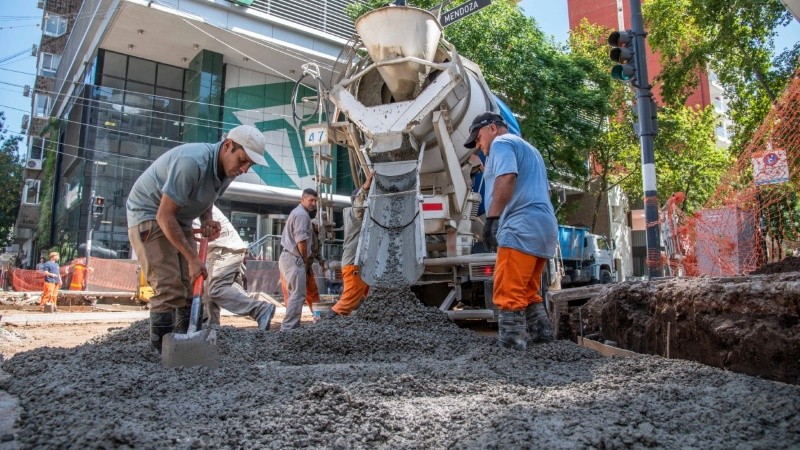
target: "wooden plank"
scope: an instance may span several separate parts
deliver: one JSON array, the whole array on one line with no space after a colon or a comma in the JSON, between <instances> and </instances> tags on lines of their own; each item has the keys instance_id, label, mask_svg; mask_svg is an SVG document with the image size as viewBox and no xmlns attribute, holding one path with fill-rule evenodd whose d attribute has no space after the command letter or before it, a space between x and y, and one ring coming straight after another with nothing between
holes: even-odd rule
<instances>
[{"instance_id":1,"label":"wooden plank","mask_svg":"<svg viewBox=\"0 0 800 450\"><path fill-rule=\"evenodd\" d=\"M585 338L577 337L578 345L594 350L605 356L614 356L629 357L639 355L635 352L606 345L596 341Z\"/></svg>"}]
</instances>

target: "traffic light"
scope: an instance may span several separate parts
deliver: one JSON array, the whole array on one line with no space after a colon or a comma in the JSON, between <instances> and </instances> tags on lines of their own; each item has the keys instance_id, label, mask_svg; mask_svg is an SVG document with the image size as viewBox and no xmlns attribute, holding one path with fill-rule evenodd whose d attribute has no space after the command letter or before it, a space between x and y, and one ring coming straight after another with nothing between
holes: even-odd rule
<instances>
[{"instance_id":1,"label":"traffic light","mask_svg":"<svg viewBox=\"0 0 800 450\"><path fill-rule=\"evenodd\" d=\"M94 198L93 207L93 214L96 215L102 215L104 211L105 202L105 198L103 197L97 196Z\"/></svg>"},{"instance_id":2,"label":"traffic light","mask_svg":"<svg viewBox=\"0 0 800 450\"><path fill-rule=\"evenodd\" d=\"M630 32L613 31L608 38L608 43L612 48L610 52L610 59L618 64L613 67L611 71L612 78L627 82L634 78L636 72L635 59L637 56L634 50L634 35Z\"/></svg>"}]
</instances>

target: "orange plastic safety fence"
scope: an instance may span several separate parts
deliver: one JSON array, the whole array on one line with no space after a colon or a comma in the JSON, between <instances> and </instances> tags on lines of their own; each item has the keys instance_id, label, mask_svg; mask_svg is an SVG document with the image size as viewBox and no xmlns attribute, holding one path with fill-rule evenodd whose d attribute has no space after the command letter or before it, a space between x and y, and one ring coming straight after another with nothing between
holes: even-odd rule
<instances>
[{"instance_id":1,"label":"orange plastic safety fence","mask_svg":"<svg viewBox=\"0 0 800 450\"><path fill-rule=\"evenodd\" d=\"M688 217L681 216L679 210L671 206L669 200L663 211L662 219L674 222L672 227L667 223L666 240L673 274L697 275L736 275L748 273L768 263L778 261L792 252L800 252L800 201L797 196L800 186L800 70L798 70L745 149L722 179L717 189L703 209ZM673 203L680 203L681 198L672 198ZM669 245L674 247L675 252L670 254Z\"/></svg>"},{"instance_id":2,"label":"orange plastic safety fence","mask_svg":"<svg viewBox=\"0 0 800 450\"><path fill-rule=\"evenodd\" d=\"M90 261L90 271L88 275L88 291L136 291L138 287L137 265L135 260L106 259L93 257ZM15 291L41 291L44 278L44 275L34 270L14 269L12 273L12 286ZM69 289L69 275L68 270L69 264L61 266L62 289ZM78 258L74 261L84 263L84 258Z\"/></svg>"}]
</instances>

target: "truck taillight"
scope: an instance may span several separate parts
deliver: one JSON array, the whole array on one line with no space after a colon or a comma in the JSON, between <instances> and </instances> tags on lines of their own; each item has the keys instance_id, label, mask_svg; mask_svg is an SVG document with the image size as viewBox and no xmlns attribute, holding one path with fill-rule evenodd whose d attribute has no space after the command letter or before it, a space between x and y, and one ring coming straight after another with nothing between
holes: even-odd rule
<instances>
[{"instance_id":1,"label":"truck taillight","mask_svg":"<svg viewBox=\"0 0 800 450\"><path fill-rule=\"evenodd\" d=\"M488 281L493 279L494 271L494 264L490 263L473 263L469 265L470 278L474 281Z\"/></svg>"},{"instance_id":2,"label":"truck taillight","mask_svg":"<svg viewBox=\"0 0 800 450\"><path fill-rule=\"evenodd\" d=\"M422 208L423 211L443 211L444 207L443 203L423 203Z\"/></svg>"}]
</instances>

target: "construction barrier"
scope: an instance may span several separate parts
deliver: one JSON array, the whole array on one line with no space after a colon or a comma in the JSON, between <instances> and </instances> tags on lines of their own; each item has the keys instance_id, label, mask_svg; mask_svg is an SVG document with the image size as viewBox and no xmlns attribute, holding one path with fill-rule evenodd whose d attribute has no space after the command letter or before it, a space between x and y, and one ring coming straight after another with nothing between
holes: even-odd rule
<instances>
[{"instance_id":1,"label":"construction barrier","mask_svg":"<svg viewBox=\"0 0 800 450\"><path fill-rule=\"evenodd\" d=\"M720 184L703 209L690 216L683 216L679 207L683 195L679 193L670 198L662 210L662 227L671 275L702 275L721 276L747 274L769 263L779 261L787 256L800 254L800 202L798 198L800 187L800 71L798 70L745 149L730 169L722 178Z\"/></svg>"},{"instance_id":2,"label":"construction barrier","mask_svg":"<svg viewBox=\"0 0 800 450\"><path fill-rule=\"evenodd\" d=\"M88 290L103 292L136 291L138 287L137 269L138 265L135 260L107 259L92 257L90 261L90 270L88 274ZM12 288L16 291L41 291L45 275L40 273L35 270L13 269L12 274ZM61 266L62 289L69 289L69 275L68 270L70 264ZM79 258L74 261L83 262L84 258Z\"/></svg>"}]
</instances>

